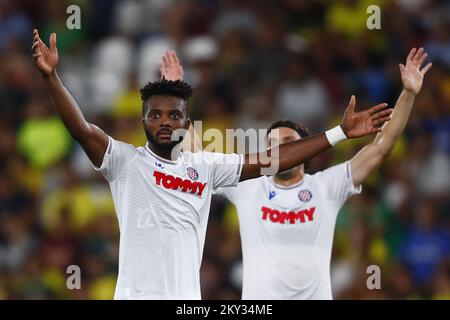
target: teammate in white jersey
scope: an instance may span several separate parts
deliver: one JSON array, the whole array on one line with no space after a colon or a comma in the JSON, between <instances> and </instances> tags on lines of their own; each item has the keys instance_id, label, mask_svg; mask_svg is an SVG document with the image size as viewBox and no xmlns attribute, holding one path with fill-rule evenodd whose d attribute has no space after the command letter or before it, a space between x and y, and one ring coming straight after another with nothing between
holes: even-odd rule
<instances>
[{"instance_id":1,"label":"teammate in white jersey","mask_svg":"<svg viewBox=\"0 0 450 320\"><path fill-rule=\"evenodd\" d=\"M265 165L262 160L266 153L248 155L226 154L203 152L194 153L177 151L181 138L176 139L175 134L181 129L188 129L190 122L187 112L187 101L192 91L189 85L181 81L170 81L170 65L179 65L174 53L166 53L164 61L168 62L166 78L146 85L141 89L142 107L142 125L148 139L146 146L137 148L129 144L115 140L96 126L87 122L73 98L63 85L56 73L58 58L55 33L51 34L49 49L40 39L38 31L34 29L33 57L36 66L41 73L52 98L55 110L71 134L81 145L97 170L101 172L109 182L119 222L120 234L119 272L115 295L115 299L201 299L199 273L212 192L219 187L236 185L241 181L261 176L261 169L275 165L283 172L326 150L339 140L361 136L380 131L379 125L387 121L392 110L381 104L362 112L354 113L354 97L346 112L341 125L325 133L280 146L277 150L280 156ZM275 150L270 150L267 155L272 156Z\"/></svg>"},{"instance_id":2,"label":"teammate in white jersey","mask_svg":"<svg viewBox=\"0 0 450 320\"><path fill-rule=\"evenodd\" d=\"M385 124L383 131L376 136L373 142L366 146L348 161L312 175L305 174L303 164L271 177L265 176L239 183L237 187L221 188L217 192L223 195L236 206L239 220L243 257L243 280L242 299L332 299L330 276L330 263L336 217L344 202L351 196L361 192L361 184L381 163L388 156L405 127L413 106L415 97L420 91L424 75L431 68L430 63L420 71L421 66L428 55L422 49L410 51L405 65L400 65L403 90L396 104L391 120ZM308 131L289 121L280 121L273 124L268 131L268 147L308 137Z\"/></svg>"}]
</instances>

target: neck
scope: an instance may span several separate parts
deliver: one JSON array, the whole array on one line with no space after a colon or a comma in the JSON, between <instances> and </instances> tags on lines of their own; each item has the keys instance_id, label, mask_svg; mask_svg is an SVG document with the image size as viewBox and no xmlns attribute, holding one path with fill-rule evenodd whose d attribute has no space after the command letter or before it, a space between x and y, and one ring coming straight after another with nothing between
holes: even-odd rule
<instances>
[{"instance_id":1,"label":"neck","mask_svg":"<svg viewBox=\"0 0 450 320\"><path fill-rule=\"evenodd\" d=\"M274 177L274 182L278 185L280 185L286 187L293 185L299 182L303 179L304 175L304 171L302 170L296 170L295 174L291 175L293 176L288 178L283 178L283 179L276 175Z\"/></svg>"},{"instance_id":2,"label":"neck","mask_svg":"<svg viewBox=\"0 0 450 320\"><path fill-rule=\"evenodd\" d=\"M147 145L148 147L153 153L162 158L170 161L174 161L177 159L172 159L172 153L176 147L176 146L169 147L167 146L160 146L150 143L152 142L147 142Z\"/></svg>"}]
</instances>

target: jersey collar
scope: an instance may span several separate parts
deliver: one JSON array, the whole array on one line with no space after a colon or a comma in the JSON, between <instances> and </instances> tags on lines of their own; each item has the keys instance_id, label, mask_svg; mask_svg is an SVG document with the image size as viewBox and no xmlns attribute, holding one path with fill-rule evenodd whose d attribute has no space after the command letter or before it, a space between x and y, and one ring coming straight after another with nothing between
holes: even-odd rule
<instances>
[{"instance_id":1,"label":"jersey collar","mask_svg":"<svg viewBox=\"0 0 450 320\"><path fill-rule=\"evenodd\" d=\"M181 158L180 156L175 160L169 160L161 157L154 153L148 146L148 141L145 146L145 148L150 154L152 156L158 160L158 161L163 162L169 164L177 164L180 162Z\"/></svg>"},{"instance_id":2,"label":"jersey collar","mask_svg":"<svg viewBox=\"0 0 450 320\"><path fill-rule=\"evenodd\" d=\"M273 176L267 177L270 182L277 188L287 190L296 188L301 185L303 184L305 178L305 174L303 178L303 179L296 183L292 185L287 186L283 186L275 183Z\"/></svg>"}]
</instances>

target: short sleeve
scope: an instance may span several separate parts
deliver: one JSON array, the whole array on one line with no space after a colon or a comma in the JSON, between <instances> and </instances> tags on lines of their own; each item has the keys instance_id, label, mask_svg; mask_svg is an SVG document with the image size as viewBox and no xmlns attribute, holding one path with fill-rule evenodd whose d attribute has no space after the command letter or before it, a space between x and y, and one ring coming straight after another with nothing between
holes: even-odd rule
<instances>
[{"instance_id":1,"label":"short sleeve","mask_svg":"<svg viewBox=\"0 0 450 320\"><path fill-rule=\"evenodd\" d=\"M243 156L235 153L229 154L218 153L208 152L202 152L202 155L207 162L210 167L211 165L210 174L210 178L212 182L213 191L220 187L236 186L239 182L242 169L243 161Z\"/></svg>"},{"instance_id":2,"label":"short sleeve","mask_svg":"<svg viewBox=\"0 0 450 320\"><path fill-rule=\"evenodd\" d=\"M101 166L97 167L93 164L94 169L98 171L110 182L111 182L121 175L128 163L136 157L138 153L137 149L133 145L118 141L109 136L108 139L108 146L103 159Z\"/></svg>"},{"instance_id":3,"label":"short sleeve","mask_svg":"<svg viewBox=\"0 0 450 320\"><path fill-rule=\"evenodd\" d=\"M360 185L356 187L354 186L351 174L350 161L331 167L321 172L317 173L318 178L325 184L326 192L326 197L327 197L335 201L341 205L350 197L356 194L360 194L362 190L362 186Z\"/></svg>"}]
</instances>

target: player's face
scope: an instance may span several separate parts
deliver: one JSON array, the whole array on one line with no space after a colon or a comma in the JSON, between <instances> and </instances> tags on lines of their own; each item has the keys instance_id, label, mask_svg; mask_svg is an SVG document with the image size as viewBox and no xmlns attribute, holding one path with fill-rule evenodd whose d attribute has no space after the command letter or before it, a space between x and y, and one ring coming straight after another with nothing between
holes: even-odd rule
<instances>
[{"instance_id":1,"label":"player's face","mask_svg":"<svg viewBox=\"0 0 450 320\"><path fill-rule=\"evenodd\" d=\"M301 138L299 134L294 130L290 128L286 127L279 127L281 128L272 129L267 138L268 140L268 148L272 148L277 146L281 144L287 143L293 141L300 140Z\"/></svg>"},{"instance_id":2,"label":"player's face","mask_svg":"<svg viewBox=\"0 0 450 320\"><path fill-rule=\"evenodd\" d=\"M146 101L147 107L146 113L142 122L145 133L149 142L150 143L160 148L172 148L181 141L184 135L180 138L175 139L172 135L175 130L180 129L188 129L190 121L189 120L186 111L185 101L181 98L170 96L158 96L156 95L151 97Z\"/></svg>"},{"instance_id":3,"label":"player's face","mask_svg":"<svg viewBox=\"0 0 450 320\"><path fill-rule=\"evenodd\" d=\"M288 142L299 140L301 139L301 136L294 130L290 128L286 127L282 127L271 130L267 138L268 139L267 143L269 149ZM283 180L287 180L293 177L299 171L297 170L303 171L303 165L302 165L280 172L276 176Z\"/></svg>"}]
</instances>

